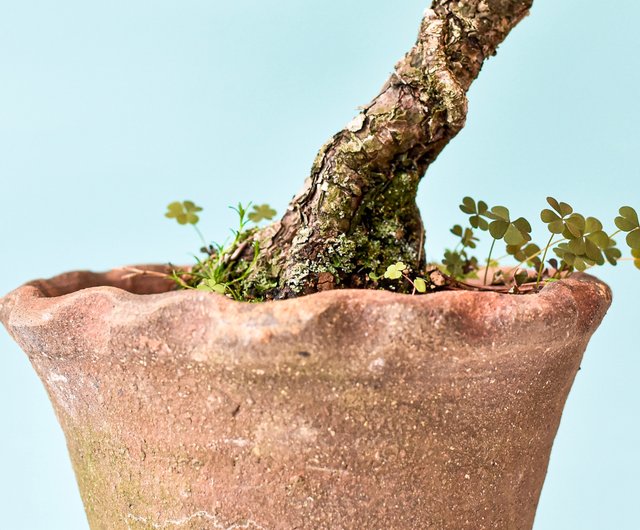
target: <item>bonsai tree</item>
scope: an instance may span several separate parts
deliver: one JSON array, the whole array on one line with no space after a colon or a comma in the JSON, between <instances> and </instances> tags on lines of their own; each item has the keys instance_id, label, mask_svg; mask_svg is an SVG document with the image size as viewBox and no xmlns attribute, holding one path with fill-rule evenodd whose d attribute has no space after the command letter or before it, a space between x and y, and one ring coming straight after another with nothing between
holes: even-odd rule
<instances>
[{"instance_id":1,"label":"bonsai tree","mask_svg":"<svg viewBox=\"0 0 640 530\"><path fill-rule=\"evenodd\" d=\"M456 249L445 254L442 271L427 267L424 250L425 232L416 200L417 187L428 169L448 142L464 127L467 111L467 92L486 61L515 26L528 14L533 0L436 0L424 14L415 46L401 59L377 96L360 110L357 116L321 148L301 192L293 198L281 219L267 227L247 229L249 221L259 222L276 214L268 205L255 206L250 214L241 204L236 208L241 222L230 247L210 246L202 237L207 259L188 271L175 270L173 276L179 285L226 293L239 299L287 298L339 287L390 287L396 290L424 292L445 286L470 287L465 281L476 274L483 263L469 253L477 241L474 230L488 231L493 240L480 285L503 284L499 289L515 292L537 290L543 278L557 279L570 272L608 263L615 265L622 255L613 236L625 231L635 264L640 268L640 230L637 213L629 206L622 207L616 222L618 230L610 235L598 219L577 213L570 205L550 197L540 217L552 234L545 246L531 243L531 224L524 218L512 219L508 209L465 197L460 207L469 217L469 227L453 226L452 233L461 239ZM200 208L191 201L170 203L167 215L184 224L197 224ZM519 264L507 274L495 267L492 257L496 241L505 241L507 253ZM556 257L545 261L552 247ZM533 267L533 275L519 266ZM535 289L521 287L530 281Z\"/></svg>"},{"instance_id":2,"label":"bonsai tree","mask_svg":"<svg viewBox=\"0 0 640 530\"><path fill-rule=\"evenodd\" d=\"M249 220L258 223L275 215L266 204L250 208L237 205L240 224L233 241L228 247L215 247L203 242L206 258L190 270L174 272L174 278L180 285L230 294L249 299L292 297L334 287L374 287L393 284L399 289L421 292L427 290L427 280L437 287L439 281L458 281L461 286L471 269L479 270L480 264L466 253L475 246L474 230L489 231L493 239L492 249L497 241L504 240L508 245L508 252L520 262L532 264L537 272L515 281L515 287L520 287L529 278L537 289L546 266L545 259L556 237L556 254L560 260L556 262L556 272L547 270L546 279L557 278L556 273L573 269L579 270L604 261L616 262L620 254L612 243L612 236L604 232L597 219L580 216L567 204L549 197L549 207L542 212L542 220L548 225L551 236L546 246L534 246L530 241L530 224L522 218L512 218L507 209L500 206L489 207L486 203L465 197L460 208L469 218L470 227L455 226L452 231L460 240L458 247L445 255L445 271L441 277L428 267L423 249L425 237L421 219L415 204L415 195L418 182L443 147L463 126L466 110L466 91L485 60L509 31L526 12L528 6L523 3L492 2L458 2L452 7L449 3L437 2L425 15L417 44L401 62L381 92L346 129L334 136L319 154L303 192L295 198L281 220L264 228L249 228ZM196 301L199 309L219 308L220 312L205 310L195 311L206 320L195 322L183 310L190 304L165 306L162 311L140 309L140 304L130 309L135 317L131 332L123 333L121 328L112 336L125 342L115 342L106 357L111 360L123 352L132 353L126 364L132 369L117 371L113 401L100 399L100 404L87 407L102 425L106 411L113 415L117 424L126 415L139 392L138 384L123 383L123 375L135 380L140 371L148 373L147 366L157 364L156 350L161 347L161 343L140 333L141 329L149 330L148 323L141 327L138 316L157 318L157 336L164 336L170 323L176 324L176 333L172 327L168 332L170 338L182 333L193 339L193 329L211 329L211 336L231 337L230 344L242 343L242 353L258 353L263 359L272 357L284 367L294 362L311 363L325 355L326 337L336 336L329 327L324 326L317 330L317 343L313 349L295 344L295 348L282 348L273 340L266 341L273 350L265 353L265 337L272 333L256 334L257 347L246 345L249 337L245 323L252 321L250 315L237 326L237 335L228 329L213 328L217 325L226 326L216 316L225 312L279 311L305 303L322 315L322 304L316 304L316 299L297 300L287 304L267 304L249 308L230 303L221 297L197 296L176 296L172 294L164 299ZM217 516L198 509L178 518L167 519L164 523L156 522L155 516L148 513L147 503L131 484L123 494L108 480L94 480L92 476L81 475L88 498L98 500L102 511L116 510L115 503L106 495L93 493L103 485L111 493L115 492L122 504L127 522L143 525L162 526L173 522L199 524L198 518L218 521ZM103 388L100 370L109 363L89 362L89 376L75 378L68 371L70 363L55 367L51 359L59 360L62 356L41 354L40 344L50 344L49 340L34 340L34 328L28 330L29 354L53 370L42 378L53 388L62 383L76 385L72 395L81 395L83 380L94 389ZM77 331L80 336L91 323L98 322L102 318L70 318L68 303L62 313L45 313L47 318L33 317L28 322L71 323L73 329L65 328L62 333L55 329L50 335L60 337L63 343L60 349L69 348L73 359L84 359L96 354L96 337L100 340L110 334L89 329L88 347L83 349L84 339L68 340L67 331ZM116 443L106 448L99 439L95 443L97 458L85 458L85 449L94 444L85 442L88 423L79 417L69 437L72 443L82 443L78 468L89 468L92 474L104 461L104 468L115 473L127 483L135 473L120 472L119 464L130 457L128 451L119 451ZM523 367L529 367L532 382L546 388L536 364L543 358L540 344L549 337L548 328L542 325L536 328L540 335L530 338L531 328L517 327L526 325L513 316L515 312L508 309L503 313L514 318L513 327L502 322L498 333L509 332L508 338L527 335L527 339L537 344L531 351L513 352L512 365L519 374ZM208 349L190 348L188 343L184 349L172 349L169 355L160 356L159 363L170 368L162 371L156 388L165 388L167 396L177 396L180 403L185 403L181 377L184 372L173 363L187 359L189 371L193 366L191 355L200 355ZM386 340L391 330L393 337L422 337L437 333L437 345L444 334L422 318L423 314L413 314L414 321L387 329L387 309L378 306L374 328ZM113 304L97 304L92 296L112 296L128 300L136 299L142 304L153 304L156 298L131 296L119 290L99 290L97 295L83 282L65 284L72 292L64 301L84 299L83 307L74 306L75 315L85 315L84 310L114 308ZM635 249L640 228L635 211L625 206L616 222L620 231L625 232L628 244ZM184 224L197 225L200 208L192 202L171 203L167 215ZM596 280L587 279L575 283L584 283L587 289L598 294L598 319L586 310L581 313L590 317L577 320L586 325L586 320L592 326L601 318L609 300L607 288L595 288ZM29 294L23 298L28 305L33 299L52 305L61 304L58 296L41 296L49 286L61 285L58 280L27 286L21 292ZM132 436L140 436L141 415L166 418L166 401L155 401L160 411L150 405L134 413ZM413 366L420 375L411 379L424 381L424 365L409 357L402 341L388 340L399 350L388 358ZM292 403L299 412L301 400L283 393L275 393L267 380L264 403L275 398L277 405L270 410L283 410ZM571 299L564 305L547 304L547 310L564 318L564 330L574 330L575 322ZM114 281L112 276L72 273L63 278L90 277L89 283L127 286L137 292L120 276ZM239 399L240 407L233 403L226 414L214 413L215 417L229 416L231 421L245 417L255 401ZM379 377L386 362L383 357L375 357L362 364L366 381ZM344 329L353 329L353 323L364 320L348 308L342 308L340 313L332 313L337 318L325 319L328 324L348 322ZM525 412L546 423L547 416L532 409L532 405L540 405L541 399L520 402L517 419L521 419ZM231 385L242 392L247 391L247 384L269 379L264 370L250 368L251 378ZM242 450L259 459L261 454L257 445L254 452L245 438L233 438L232 450ZM563 285L550 289L540 297L531 297L522 304L537 304L548 300L547 296L556 296L561 301ZM398 402L390 398L371 410L392 407L393 417L405 419L409 416L405 408L400 414L395 408ZM298 384L301 394L312 402L320 401L321 394L306 384ZM171 433L174 425L183 426L180 422L191 423L193 409L188 414L171 416ZM506 399L513 397L508 368L502 380ZM459 331L452 320L447 322L453 335L468 328L467 324L471 319L461 318ZM206 384L195 383L202 389L209 385L217 391L222 387L212 383L211 372L202 370ZM489 267L480 280L482 288L489 288L497 274L489 273ZM496 424L493 403L487 403L490 432L494 433ZM175 432L185 433L186 438L176 442L182 451L195 431L179 428ZM364 388L368 393L368 386L353 385L353 379L341 380L336 384L343 389ZM8 316L19 297L14 295L4 304L3 313ZM495 380L488 377L484 380L489 395L496 397ZM453 385L444 384L452 394L445 401L450 404L460 402ZM331 423L320 431L328 433L327 438L344 433L343 429L334 430ZM513 308L521 301L511 297L493 297ZM5 321L16 334L20 319L17 311L13 318ZM457 492L473 476L468 473L452 486ZM154 458L147 459L146 441L141 459L133 456L140 465L148 465ZM435 303L440 300L443 312L448 314L450 308L445 297L432 297ZM466 418L476 424L468 431L476 441L477 415L470 415ZM401 384L395 387L403 397L407 394L404 376L400 376ZM206 406L207 400L196 397L187 407ZM566 384L554 385L563 403ZM324 473L342 470L316 466L313 471ZM512 442L508 448L516 453L517 464L526 451L516 451ZM582 349L576 347L571 358L578 364ZM566 333L558 333L559 350L564 347ZM333 293L337 296L323 299L346 299L351 293ZM359 292L367 300L378 303L372 293ZM197 462L192 468L201 468L200 460L184 459L181 453L180 461ZM379 447L379 438L360 436ZM356 333L351 341L359 342L367 333ZM509 436L513 419L503 423ZM442 488L427 475L427 479L437 491ZM424 438L419 437L417 448L425 449ZM459 358L446 346L446 357ZM340 351L340 347L326 347L329 354ZM436 385L427 382L424 386L436 393ZM567 371L571 379L577 369L577 364ZM436 403L441 400L422 397L424 402ZM291 416L283 417L286 427L291 425ZM364 355L372 354L373 348L363 347ZM484 399L467 399L468 403L482 403ZM412 304L415 300L405 297L402 304ZM489 374L491 360L481 371ZM139 340L145 341L140 348L131 346ZM544 475L545 465L536 465L539 472ZM460 364L462 377L471 378L463 368ZM112 448L120 455L119 459L112 458ZM366 395L360 403L366 405L370 402ZM183 498L175 502L182 510ZM375 490L386 496L377 483ZM335 414L338 420L345 418L344 414ZM590 299L584 298L584 305L588 307ZM421 417L425 415L417 408L413 407ZM159 451L149 451L150 455L156 456ZM53 400L58 399L58 394L52 392ZM331 387L331 395L336 394L336 388ZM400 433L410 431L401 426ZM531 438L525 437L529 449ZM242 488L248 484L243 476ZM498 351L499 355L504 359L504 351ZM291 486L291 478L287 476L287 484ZM124 430L112 429L122 435ZM490 255L487 265L493 265ZM416 396L424 396L423 392L416 392ZM273 488L281 493L285 488ZM468 342L460 341L465 349ZM516 333L525 328L527 333ZM232 340L235 335L243 340ZM546 433L548 429L535 428ZM372 308L362 304L367 311ZM17 308L28 313L29 309ZM411 419L413 426L419 424ZM236 504L236 495L231 501ZM324 374L320 379L324 385ZM141 444L130 444L137 448ZM53 289L48 293L60 292ZM68 414L61 408L61 414Z\"/></svg>"},{"instance_id":3,"label":"bonsai tree","mask_svg":"<svg viewBox=\"0 0 640 530\"><path fill-rule=\"evenodd\" d=\"M518 22L528 14L533 0L498 1L470 0L459 2L436 0L425 13L415 46L401 59L380 92L346 128L336 134L320 149L303 189L291 202L282 220L252 236L260 244L258 261L249 281L276 283L274 295L279 298L309 293L339 284L346 287L365 287L369 272L379 273L390 264L399 261L415 269L424 265L424 229L415 199L419 183L430 165L450 140L463 128L467 112L466 93L488 57L494 55L498 46Z\"/></svg>"}]
</instances>

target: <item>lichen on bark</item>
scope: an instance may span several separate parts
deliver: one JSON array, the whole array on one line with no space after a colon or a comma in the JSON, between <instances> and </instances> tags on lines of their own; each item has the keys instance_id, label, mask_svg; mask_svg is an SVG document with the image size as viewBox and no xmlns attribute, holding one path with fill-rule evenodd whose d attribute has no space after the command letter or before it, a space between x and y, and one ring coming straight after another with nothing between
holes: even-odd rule
<instances>
[{"instance_id":1,"label":"lichen on bark","mask_svg":"<svg viewBox=\"0 0 640 530\"><path fill-rule=\"evenodd\" d=\"M260 257L254 274L248 281L248 288L276 298L285 298L336 287L367 287L370 273L378 275L391 263L401 260L416 270L424 265L424 228L415 199L420 180L445 146L464 127L467 111L467 91L487 58L494 55L497 47L516 24L527 15L533 0L435 0L424 15L415 46L400 60L379 94L341 131L332 137L319 151L302 191L294 198L280 221L264 229L255 236L260 241Z\"/></svg>"}]
</instances>

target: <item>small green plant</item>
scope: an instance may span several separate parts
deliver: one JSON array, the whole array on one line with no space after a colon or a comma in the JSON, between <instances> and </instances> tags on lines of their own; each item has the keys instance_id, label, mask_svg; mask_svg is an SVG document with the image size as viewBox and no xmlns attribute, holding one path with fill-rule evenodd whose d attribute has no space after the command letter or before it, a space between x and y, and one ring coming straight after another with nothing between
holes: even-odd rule
<instances>
[{"instance_id":1,"label":"small green plant","mask_svg":"<svg viewBox=\"0 0 640 530\"><path fill-rule=\"evenodd\" d=\"M402 261L389 264L381 275L372 270L367 275L371 287L419 294L453 288L519 293L537 292L543 283L556 281L573 273L609 263L614 266L622 259L629 259L640 270L640 224L637 213L631 206L622 206L614 222L618 230L608 233L599 219L577 213L570 204L547 196L548 208L541 209L540 218L550 236L544 246L532 242L532 224L524 217L514 218L508 208L498 205L490 207L486 202L465 197L459 207L468 218L468 227L458 223L449 230L459 240L454 248L445 250L441 265L428 265L422 270L414 270ZM255 269L260 250L258 241L253 238L259 223L273 219L277 212L267 204L230 207L238 214L238 225L229 244L208 243L198 227L200 207L190 200L169 203L165 216L183 225L192 225L203 244L204 259L196 258L196 264L186 269L173 268L170 274L131 269L133 273L153 274L171 278L179 287L223 294L237 300L259 301L276 285L270 282L249 288L244 284ZM470 252L476 249L482 232L488 232L491 242L487 258L482 262ZM614 238L621 233L626 233L625 240L631 251L631 258L624 258ZM493 257L498 242L504 243L506 254L499 259ZM509 267L501 266L501 261L508 258L516 262ZM547 260L551 251L555 255Z\"/></svg>"},{"instance_id":2,"label":"small green plant","mask_svg":"<svg viewBox=\"0 0 640 530\"><path fill-rule=\"evenodd\" d=\"M614 220L618 230L610 234L604 230L602 222L596 218L575 212L573 207L552 197L547 197L548 208L541 210L540 217L551 235L544 247L531 242L531 224L523 217L511 221L508 209L502 206L495 206L491 209L482 201L477 202L466 196L460 206L461 211L469 216L470 228L463 229L458 225L451 231L460 238L460 245L464 248L469 248L469 241L476 241L471 228L489 232L493 240L485 271L483 284L487 285L487 276L491 267L498 265L490 260L496 241L503 240L506 245L506 253L517 261L516 269L526 266L535 268L536 273L535 284L537 289L544 278L557 279L577 271L583 271L591 267L608 263L615 266L622 256L614 237L622 231L627 233L626 241L634 256L640 252L640 227L636 211L627 205L619 209L620 216ZM469 269L474 271L477 262L464 254L451 266L451 258L446 255L443 261L445 272L457 279L465 279ZM552 250L556 257L547 261L548 252ZM529 277L522 274L514 280L525 280ZM496 271L499 280L501 271Z\"/></svg>"},{"instance_id":3,"label":"small green plant","mask_svg":"<svg viewBox=\"0 0 640 530\"><path fill-rule=\"evenodd\" d=\"M398 262L388 266L383 276L385 279L394 280L404 278L413 288L413 293L426 293L428 285L427 280L419 276L417 276L412 279L410 275L410 268L402 262Z\"/></svg>"},{"instance_id":4,"label":"small green plant","mask_svg":"<svg viewBox=\"0 0 640 530\"><path fill-rule=\"evenodd\" d=\"M508 208L501 206L489 207L486 202L464 197L459 209L468 216L469 226L455 225L450 232L459 239L454 249L446 249L440 266L417 272L413 277L408 267L401 262L390 265L384 275L385 279L393 281L402 278L414 286L414 292L422 293L442 287L505 291L514 293L533 292L538 290L543 282L556 281L576 271L582 271L608 263L614 266L623 258L614 238L621 232L626 232L626 242L631 251L631 260L640 270L640 223L636 211L630 206L621 207L615 221L618 230L609 234L604 229L602 222L596 218L575 212L573 207L552 197L547 198L548 208L541 210L540 217L551 236L543 247L533 242L531 222L521 216L513 221ZM479 240L477 232L489 232L492 240L481 281L478 275L482 270L479 259L470 254L470 250L475 249ZM497 260L493 258L495 247L500 240L505 244L506 255ZM510 256L517 263L510 268L500 267L500 261ZM556 257L547 259L550 250ZM378 280L375 276L370 275L371 279Z\"/></svg>"},{"instance_id":5,"label":"small green plant","mask_svg":"<svg viewBox=\"0 0 640 530\"><path fill-rule=\"evenodd\" d=\"M201 250L205 255L204 259L196 258L196 264L188 269L173 269L169 277L174 280L179 287L187 289L194 289L228 295L237 300L248 300L243 283L254 268L259 254L259 243L250 239L260 222L272 219L277 213L268 204L256 205L249 203L246 207L241 204L230 208L238 214L238 224L236 229L232 230L233 240L227 244L208 243L198 228L199 217L197 213L203 209L191 201L169 203L165 217L176 220L181 225L191 224L204 244ZM248 253L252 257L247 259ZM252 248L252 252L246 252ZM254 226L250 228L252 222Z\"/></svg>"}]
</instances>

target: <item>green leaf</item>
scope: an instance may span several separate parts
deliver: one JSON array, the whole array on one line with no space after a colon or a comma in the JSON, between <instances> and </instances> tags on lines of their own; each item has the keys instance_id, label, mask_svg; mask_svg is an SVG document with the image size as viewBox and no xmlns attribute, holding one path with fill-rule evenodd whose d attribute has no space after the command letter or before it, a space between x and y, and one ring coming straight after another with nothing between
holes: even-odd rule
<instances>
[{"instance_id":1,"label":"green leaf","mask_svg":"<svg viewBox=\"0 0 640 530\"><path fill-rule=\"evenodd\" d=\"M506 207L502 206L495 206L486 214L492 219L497 220L504 221L508 223L510 222L510 215L509 211Z\"/></svg>"},{"instance_id":2,"label":"green leaf","mask_svg":"<svg viewBox=\"0 0 640 530\"><path fill-rule=\"evenodd\" d=\"M571 253L577 255L575 256L580 256L584 255L586 250L586 246L584 238L580 238L572 239L568 244L568 248Z\"/></svg>"},{"instance_id":3,"label":"green leaf","mask_svg":"<svg viewBox=\"0 0 640 530\"><path fill-rule=\"evenodd\" d=\"M566 217L571 214L572 214L574 210L573 209L569 204L562 202L560 202L559 206L560 210L559 212L562 217Z\"/></svg>"},{"instance_id":4,"label":"green leaf","mask_svg":"<svg viewBox=\"0 0 640 530\"><path fill-rule=\"evenodd\" d=\"M417 291L421 293L425 293L427 289L427 285L426 281L422 278L419 277L414 280L414 284Z\"/></svg>"},{"instance_id":5,"label":"green leaf","mask_svg":"<svg viewBox=\"0 0 640 530\"><path fill-rule=\"evenodd\" d=\"M522 284L526 282L529 276L527 271L523 270L518 272L514 275L514 280L517 286L521 286Z\"/></svg>"},{"instance_id":6,"label":"green leaf","mask_svg":"<svg viewBox=\"0 0 640 530\"><path fill-rule=\"evenodd\" d=\"M622 252L618 248L610 247L603 251L607 261L612 265L616 266L618 261L622 256Z\"/></svg>"},{"instance_id":7,"label":"green leaf","mask_svg":"<svg viewBox=\"0 0 640 530\"><path fill-rule=\"evenodd\" d=\"M465 260L462 254L458 252L455 252L450 250L446 250L442 262L445 265L447 273L452 276L457 278L464 276L464 270Z\"/></svg>"},{"instance_id":8,"label":"green leaf","mask_svg":"<svg viewBox=\"0 0 640 530\"><path fill-rule=\"evenodd\" d=\"M470 197L464 197L462 201L462 204L459 206L462 212L469 215L477 213L475 200Z\"/></svg>"},{"instance_id":9,"label":"green leaf","mask_svg":"<svg viewBox=\"0 0 640 530\"><path fill-rule=\"evenodd\" d=\"M636 227L632 222L625 218L621 217L616 217L614 222L615 222L616 227L625 232L629 232L635 229Z\"/></svg>"},{"instance_id":10,"label":"green leaf","mask_svg":"<svg viewBox=\"0 0 640 530\"><path fill-rule=\"evenodd\" d=\"M476 248L476 242L479 239L474 236L473 230L469 228L465 228L464 232L462 235L461 242L464 248L471 248L473 249Z\"/></svg>"},{"instance_id":11,"label":"green leaf","mask_svg":"<svg viewBox=\"0 0 640 530\"><path fill-rule=\"evenodd\" d=\"M458 225L454 225L451 230L450 230L452 234L458 236L458 237L462 237L463 233L463 229L462 226Z\"/></svg>"},{"instance_id":12,"label":"green leaf","mask_svg":"<svg viewBox=\"0 0 640 530\"><path fill-rule=\"evenodd\" d=\"M483 201L479 201L476 205L476 201L470 197L466 197L462 199L462 204L459 206L460 210L466 214L470 215L469 221L472 227L486 231L488 228L488 222L482 217L487 215L488 205Z\"/></svg>"},{"instance_id":13,"label":"green leaf","mask_svg":"<svg viewBox=\"0 0 640 530\"><path fill-rule=\"evenodd\" d=\"M559 202L554 198L549 196L549 197L546 198L548 204L555 210L559 213L560 211Z\"/></svg>"},{"instance_id":14,"label":"green leaf","mask_svg":"<svg viewBox=\"0 0 640 530\"><path fill-rule=\"evenodd\" d=\"M545 223L549 223L556 222L561 220L561 218L558 214L551 210L547 209L543 209L540 214L541 220Z\"/></svg>"},{"instance_id":15,"label":"green leaf","mask_svg":"<svg viewBox=\"0 0 640 530\"><path fill-rule=\"evenodd\" d=\"M603 230L603 226L601 222L597 218L591 217L587 217L585 227L585 233L592 233L599 232Z\"/></svg>"},{"instance_id":16,"label":"green leaf","mask_svg":"<svg viewBox=\"0 0 640 530\"><path fill-rule=\"evenodd\" d=\"M209 292L215 292L220 294L224 294L226 290L226 286L224 284L220 284L211 279L205 279L198 285L196 289Z\"/></svg>"},{"instance_id":17,"label":"green leaf","mask_svg":"<svg viewBox=\"0 0 640 530\"><path fill-rule=\"evenodd\" d=\"M634 264L639 270L640 268L640 249L633 249L631 252L632 256L635 258L634 260Z\"/></svg>"},{"instance_id":18,"label":"green leaf","mask_svg":"<svg viewBox=\"0 0 640 530\"><path fill-rule=\"evenodd\" d=\"M182 202L176 201L171 203L167 207L167 212L165 213L165 217L170 218L174 218L180 225L191 224L196 225L200 218L195 214L203 209L191 201L184 201Z\"/></svg>"},{"instance_id":19,"label":"green leaf","mask_svg":"<svg viewBox=\"0 0 640 530\"><path fill-rule=\"evenodd\" d=\"M479 215L475 215L471 217L470 217L469 221L472 227L475 228L485 231L487 231L489 225L487 221Z\"/></svg>"},{"instance_id":20,"label":"green leaf","mask_svg":"<svg viewBox=\"0 0 640 530\"><path fill-rule=\"evenodd\" d=\"M194 202L187 200L182 203L185 211L189 213L197 212L202 211L202 207L197 206Z\"/></svg>"},{"instance_id":21,"label":"green leaf","mask_svg":"<svg viewBox=\"0 0 640 530\"><path fill-rule=\"evenodd\" d=\"M630 222L636 227L640 226L640 221L639 223L638 215L634 208L628 206L624 206L619 209L619 214Z\"/></svg>"},{"instance_id":22,"label":"green leaf","mask_svg":"<svg viewBox=\"0 0 640 530\"><path fill-rule=\"evenodd\" d=\"M582 272L587 269L588 265L588 263L581 257L575 257L573 265L578 271Z\"/></svg>"},{"instance_id":23,"label":"green leaf","mask_svg":"<svg viewBox=\"0 0 640 530\"><path fill-rule=\"evenodd\" d=\"M609 246L610 238L604 231L600 230L599 231L595 231L587 235L587 239L595 244L598 248L603 249L607 248Z\"/></svg>"},{"instance_id":24,"label":"green leaf","mask_svg":"<svg viewBox=\"0 0 640 530\"><path fill-rule=\"evenodd\" d=\"M626 241L630 248L634 250L640 249L640 229L635 229L627 234Z\"/></svg>"},{"instance_id":25,"label":"green leaf","mask_svg":"<svg viewBox=\"0 0 640 530\"><path fill-rule=\"evenodd\" d=\"M573 213L573 208L569 204L562 202L558 202L555 198L551 197L547 197L547 201L550 206L563 218Z\"/></svg>"},{"instance_id":26,"label":"green leaf","mask_svg":"<svg viewBox=\"0 0 640 530\"><path fill-rule=\"evenodd\" d=\"M506 233L510 226L509 222L502 220L497 220L490 223L489 227L489 231L492 237L497 240L501 239Z\"/></svg>"},{"instance_id":27,"label":"green leaf","mask_svg":"<svg viewBox=\"0 0 640 530\"><path fill-rule=\"evenodd\" d=\"M579 214L573 213L569 218L565 220L565 225L569 233L573 236L577 238L583 236L586 224L586 222L583 216Z\"/></svg>"},{"instance_id":28,"label":"green leaf","mask_svg":"<svg viewBox=\"0 0 640 530\"><path fill-rule=\"evenodd\" d=\"M263 204L261 205L254 205L252 212L248 214L248 218L254 223L258 223L264 220L270 220L274 218L277 212L267 204Z\"/></svg>"},{"instance_id":29,"label":"green leaf","mask_svg":"<svg viewBox=\"0 0 640 530\"><path fill-rule=\"evenodd\" d=\"M565 228L565 224L562 220L558 220L550 223L547 225L550 232L554 234L562 234Z\"/></svg>"},{"instance_id":30,"label":"green leaf","mask_svg":"<svg viewBox=\"0 0 640 530\"><path fill-rule=\"evenodd\" d=\"M526 242L525 236L516 228L514 224L509 224L506 233L504 234L504 238L505 242L509 245L520 245ZM499 220L495 222L500 222Z\"/></svg>"},{"instance_id":31,"label":"green leaf","mask_svg":"<svg viewBox=\"0 0 640 530\"><path fill-rule=\"evenodd\" d=\"M597 265L603 265L605 260L601 251L599 247L588 238L584 240L585 244L585 250L584 254L590 259L594 261Z\"/></svg>"},{"instance_id":32,"label":"green leaf","mask_svg":"<svg viewBox=\"0 0 640 530\"><path fill-rule=\"evenodd\" d=\"M530 224L524 217L521 217L517 219L512 223L515 227L519 231L524 235L525 233L529 234L532 230L532 228Z\"/></svg>"},{"instance_id":33,"label":"green leaf","mask_svg":"<svg viewBox=\"0 0 640 530\"><path fill-rule=\"evenodd\" d=\"M407 269L406 265L402 262L398 262L388 266L384 274L385 278L394 280L402 277L402 273Z\"/></svg>"}]
</instances>

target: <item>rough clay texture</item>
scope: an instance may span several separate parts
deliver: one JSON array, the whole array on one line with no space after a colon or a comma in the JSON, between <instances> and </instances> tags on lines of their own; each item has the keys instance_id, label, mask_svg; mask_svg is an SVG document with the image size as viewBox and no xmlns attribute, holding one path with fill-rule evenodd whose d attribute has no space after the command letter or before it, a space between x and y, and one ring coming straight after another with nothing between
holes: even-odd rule
<instances>
[{"instance_id":1,"label":"rough clay texture","mask_svg":"<svg viewBox=\"0 0 640 530\"><path fill-rule=\"evenodd\" d=\"M612 301L608 286L584 274L549 286L538 295L518 296L463 291L414 296L367 290L336 290L290 300L256 304L237 303L219 295L193 291L167 292L168 284L148 278L124 279L116 271L105 274L76 272L25 285L0 300L0 319L28 356L47 389L65 434L91 528L98 529L345 529L530 530L564 403L588 341Z\"/></svg>"}]
</instances>

